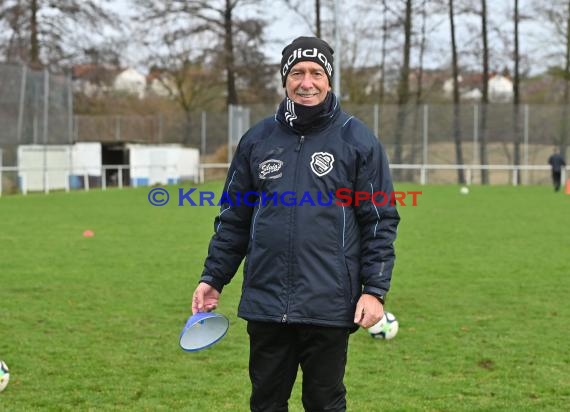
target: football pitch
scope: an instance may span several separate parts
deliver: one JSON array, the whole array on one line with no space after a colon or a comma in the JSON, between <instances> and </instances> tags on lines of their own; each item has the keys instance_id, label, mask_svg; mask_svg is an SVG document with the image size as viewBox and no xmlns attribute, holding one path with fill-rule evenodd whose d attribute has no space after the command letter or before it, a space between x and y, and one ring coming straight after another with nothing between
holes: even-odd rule
<instances>
[{"instance_id":1,"label":"football pitch","mask_svg":"<svg viewBox=\"0 0 570 412\"><path fill-rule=\"evenodd\" d=\"M149 188L0 197L0 357L10 367L11 381L0 397L0 411L58 410L185 411L249 411L248 342L244 321L236 317L242 277L241 270L223 293L218 311L230 318L230 328L225 338L213 347L198 353L184 353L178 346L179 334L189 314L191 295L201 272L218 207L177 206L176 200L163 207L152 207L147 200ZM390 341L374 340L362 329L351 336L346 377L349 411L566 411L570 402L570 196L553 192L550 186L512 187L508 186L472 187L469 195L460 195L458 186L424 186L396 184L396 191L422 190L415 206L398 207L402 218L398 233L396 268L385 309L395 314L401 326L397 337ZM291 411L301 411L300 374L289 405ZM221 192L222 182L197 186L199 190ZM172 198L176 196L178 186L168 186ZM82 237L86 229L93 230L95 237Z\"/></svg>"}]
</instances>

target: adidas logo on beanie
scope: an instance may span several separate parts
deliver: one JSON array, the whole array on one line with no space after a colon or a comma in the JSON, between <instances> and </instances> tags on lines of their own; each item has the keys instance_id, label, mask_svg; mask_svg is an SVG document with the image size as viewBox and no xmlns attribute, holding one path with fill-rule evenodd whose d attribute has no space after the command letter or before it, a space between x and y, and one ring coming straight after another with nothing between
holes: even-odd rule
<instances>
[{"instance_id":1,"label":"adidas logo on beanie","mask_svg":"<svg viewBox=\"0 0 570 412\"><path fill-rule=\"evenodd\" d=\"M302 61L311 61L316 63L323 67L329 81L329 85L332 86L333 68L333 57L334 51L328 43L316 37L298 37L290 44L284 48L282 52L281 67L282 84L285 86L287 76L293 66Z\"/></svg>"}]
</instances>

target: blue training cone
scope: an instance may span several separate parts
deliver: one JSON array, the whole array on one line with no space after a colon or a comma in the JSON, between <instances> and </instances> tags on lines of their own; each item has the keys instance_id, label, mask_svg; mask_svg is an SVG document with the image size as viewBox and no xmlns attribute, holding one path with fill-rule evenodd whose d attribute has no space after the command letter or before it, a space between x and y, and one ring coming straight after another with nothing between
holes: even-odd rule
<instances>
[{"instance_id":1,"label":"blue training cone","mask_svg":"<svg viewBox=\"0 0 570 412\"><path fill-rule=\"evenodd\" d=\"M229 320L223 315L212 312L199 312L189 317L181 333L179 342L182 349L189 352L199 351L208 348L223 338L227 332L229 325Z\"/></svg>"}]
</instances>

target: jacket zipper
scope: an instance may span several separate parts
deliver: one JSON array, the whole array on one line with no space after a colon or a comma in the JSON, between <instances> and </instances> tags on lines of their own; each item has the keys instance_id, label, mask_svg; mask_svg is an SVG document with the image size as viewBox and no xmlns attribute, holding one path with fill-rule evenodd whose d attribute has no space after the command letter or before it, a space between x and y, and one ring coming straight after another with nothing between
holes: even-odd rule
<instances>
[{"instance_id":1,"label":"jacket zipper","mask_svg":"<svg viewBox=\"0 0 570 412\"><path fill-rule=\"evenodd\" d=\"M293 207L291 212L290 225L292 231L290 236L289 243L290 256L289 257L289 275L288 280L289 282L287 286L287 300L285 312L282 316L281 321L282 323L286 323L288 318L289 305L290 301L290 289L292 281L293 273L293 257L295 256L294 251L294 236L293 232L295 229L294 221L295 223L295 207ZM305 139L305 135L301 135L297 146L294 151L298 153L297 156L296 163L298 163L300 156L301 149ZM300 167L295 167L295 172L293 186L293 191L296 191L298 175Z\"/></svg>"},{"instance_id":2,"label":"jacket zipper","mask_svg":"<svg viewBox=\"0 0 570 412\"><path fill-rule=\"evenodd\" d=\"M299 141L299 142L295 150L296 152L300 152L302 145L304 142L305 136L303 135L301 135Z\"/></svg>"}]
</instances>

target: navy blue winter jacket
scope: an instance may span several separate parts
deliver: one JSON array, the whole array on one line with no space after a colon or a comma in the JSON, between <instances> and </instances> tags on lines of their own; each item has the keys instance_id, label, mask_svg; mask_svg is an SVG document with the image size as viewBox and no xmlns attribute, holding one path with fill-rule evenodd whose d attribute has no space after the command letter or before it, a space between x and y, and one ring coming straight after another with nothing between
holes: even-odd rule
<instances>
[{"instance_id":1,"label":"navy blue winter jacket","mask_svg":"<svg viewBox=\"0 0 570 412\"><path fill-rule=\"evenodd\" d=\"M344 189L344 195L350 191L383 192L389 197L393 189L388 163L384 150L374 135L361 121L342 112L335 97L334 106L321 128L301 136L286 121L282 105L277 114L258 123L242 137L230 167L224 189L225 201L215 222L215 234L211 240L201 280L220 291L232 278L245 256L243 285L238 315L247 320L299 323L325 326L352 327L357 300L363 292L384 298L389 289L395 256L394 245L399 217L396 208L388 201L384 206L376 206L372 201L364 201L358 205L338 205L335 195L338 189ZM382 197L378 197L377 203L382 203Z\"/></svg>"}]
</instances>

